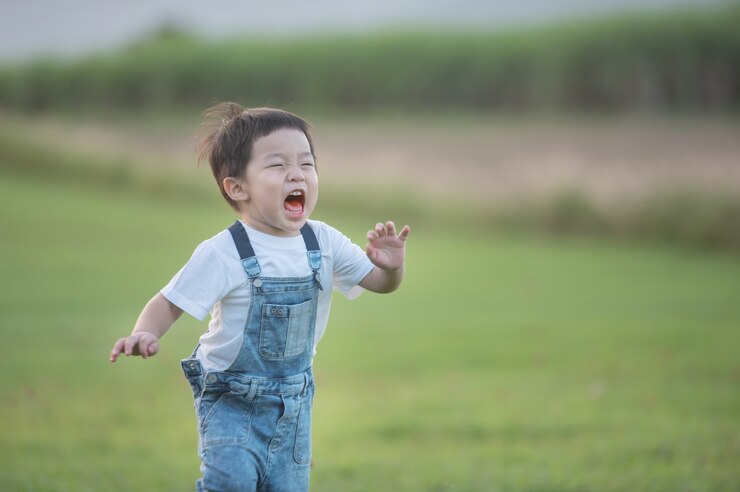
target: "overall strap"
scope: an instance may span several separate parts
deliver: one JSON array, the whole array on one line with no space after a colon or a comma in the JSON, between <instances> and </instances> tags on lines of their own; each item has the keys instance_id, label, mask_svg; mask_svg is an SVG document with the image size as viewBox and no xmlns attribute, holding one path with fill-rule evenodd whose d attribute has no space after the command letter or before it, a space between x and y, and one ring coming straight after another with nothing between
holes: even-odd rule
<instances>
[{"instance_id":1,"label":"overall strap","mask_svg":"<svg viewBox=\"0 0 740 492\"><path fill-rule=\"evenodd\" d=\"M250 280L260 275L261 270L254 251L245 229L240 221L235 221L228 229L233 239L244 268Z\"/></svg>"},{"instance_id":2,"label":"overall strap","mask_svg":"<svg viewBox=\"0 0 740 492\"><path fill-rule=\"evenodd\" d=\"M319 244L312 228L306 223L301 229L300 231L305 243L309 260L309 266L313 271L320 269L321 255Z\"/></svg>"},{"instance_id":3,"label":"overall strap","mask_svg":"<svg viewBox=\"0 0 740 492\"><path fill-rule=\"evenodd\" d=\"M312 228L311 228L307 222L301 229L300 231L306 245L307 251L320 251L319 243Z\"/></svg>"},{"instance_id":4,"label":"overall strap","mask_svg":"<svg viewBox=\"0 0 740 492\"><path fill-rule=\"evenodd\" d=\"M321 267L321 253L318 241L313 230L309 225L307 221L300 231L306 246L309 266L313 272L317 284L319 289L323 290L321 285L319 272Z\"/></svg>"},{"instance_id":5,"label":"overall strap","mask_svg":"<svg viewBox=\"0 0 740 492\"><path fill-rule=\"evenodd\" d=\"M253 280L254 285L259 289L263 283L257 277L262 272L247 233L240 221L236 221L228 229L232 237L245 270L249 278ZM323 290L321 286L319 273L321 265L321 253L317 239L311 227L306 223L300 230L306 246L309 266L313 272L315 278L319 288Z\"/></svg>"}]
</instances>

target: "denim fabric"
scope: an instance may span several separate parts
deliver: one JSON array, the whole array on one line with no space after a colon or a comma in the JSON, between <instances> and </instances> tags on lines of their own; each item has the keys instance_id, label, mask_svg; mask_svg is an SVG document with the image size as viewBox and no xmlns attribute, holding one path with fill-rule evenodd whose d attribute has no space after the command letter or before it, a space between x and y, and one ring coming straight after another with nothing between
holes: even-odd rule
<instances>
[{"instance_id":1,"label":"denim fabric","mask_svg":"<svg viewBox=\"0 0 740 492\"><path fill-rule=\"evenodd\" d=\"M202 461L201 470L204 476L197 482L197 491L306 491L309 487L311 452L311 418L314 384L311 370L286 378L257 378L237 373L203 373L199 362L195 359L186 359L182 364L193 389L199 434L198 448Z\"/></svg>"},{"instance_id":2,"label":"denim fabric","mask_svg":"<svg viewBox=\"0 0 740 492\"><path fill-rule=\"evenodd\" d=\"M198 424L202 478L197 481L197 491L307 491L309 487L311 452L311 419L314 385L311 367L317 305L318 301L320 256L309 250L308 259L313 275L303 278L262 278L256 256L241 259L251 284L252 295L245 325L242 347L228 371L205 373L197 357L197 348L192 357L182 360L182 368L192 387ZM241 235L248 244L238 244L242 239L232 233L240 253L251 250L247 236ZM313 243L304 235L307 246Z\"/></svg>"},{"instance_id":3,"label":"denim fabric","mask_svg":"<svg viewBox=\"0 0 740 492\"><path fill-rule=\"evenodd\" d=\"M318 297L318 287L314 276L303 278L271 278L255 277L252 283L250 304L241 348L237 356L227 371L232 372L242 372L261 377L284 377L304 372L311 366Z\"/></svg>"}]
</instances>

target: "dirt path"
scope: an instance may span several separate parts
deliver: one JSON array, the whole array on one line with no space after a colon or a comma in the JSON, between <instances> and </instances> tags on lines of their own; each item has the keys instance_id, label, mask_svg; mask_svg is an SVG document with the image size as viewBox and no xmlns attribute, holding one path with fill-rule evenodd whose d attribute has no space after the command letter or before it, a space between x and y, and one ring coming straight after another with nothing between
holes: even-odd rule
<instances>
[{"instance_id":1,"label":"dirt path","mask_svg":"<svg viewBox=\"0 0 740 492\"><path fill-rule=\"evenodd\" d=\"M489 202L542 197L566 189L580 189L599 203L627 196L634 198L658 190L684 188L740 193L740 121L736 118L695 116L670 119L629 117L580 119L531 118L514 120L474 118L452 120L440 118L421 119L323 120L316 122L314 134L322 180L326 184L365 188L369 185L409 186L424 192L454 196L464 194ZM36 134L38 139L90 153L127 158L142 166L161 166L180 172L208 172L195 167L193 135L198 119L162 122L148 120L143 124L55 118L21 118L0 114L0 124Z\"/></svg>"},{"instance_id":2,"label":"dirt path","mask_svg":"<svg viewBox=\"0 0 740 492\"><path fill-rule=\"evenodd\" d=\"M716 191L721 190L740 192L740 123L724 120L655 120L619 119L594 121L576 120L561 121L551 120L508 123L497 121L475 124L467 122L450 129L441 124L429 124L424 127L401 127L397 129L327 126L320 130L322 164L326 162L327 174L346 181L359 178L364 180L409 182L434 192L453 192L479 195L487 200L507 200L528 195L543 196L565 189L580 189L599 202L627 195L634 197L662 189L686 188ZM383 145L367 145L367 134L371 139Z\"/></svg>"}]
</instances>

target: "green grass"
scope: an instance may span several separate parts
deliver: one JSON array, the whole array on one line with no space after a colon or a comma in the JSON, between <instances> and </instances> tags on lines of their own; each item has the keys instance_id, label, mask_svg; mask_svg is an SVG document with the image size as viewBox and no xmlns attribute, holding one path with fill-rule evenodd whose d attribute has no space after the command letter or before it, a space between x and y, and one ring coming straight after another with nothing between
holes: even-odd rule
<instances>
[{"instance_id":1,"label":"green grass","mask_svg":"<svg viewBox=\"0 0 740 492\"><path fill-rule=\"evenodd\" d=\"M332 319L315 361L318 388L315 405L313 490L327 491L423 490L428 491L724 491L740 485L740 402L737 348L740 344L740 261L737 256L665 246L611 244L596 240L560 240L503 236L423 223L410 236L406 280L401 290L389 296L367 294L356 301L335 298ZM119 191L92 183L0 170L0 261L3 356L0 360L1 481L5 490L191 490L198 475L195 421L188 387L177 362L189 353L205 325L184 317L163 339L161 354L151 360L127 359L111 365L106 358L114 339L129 332L141 307L187 259L197 243L228 225L232 217L218 196L168 194L162 199L132 186ZM361 243L365 230L381 217L332 215L328 209L320 215Z\"/></svg>"}]
</instances>

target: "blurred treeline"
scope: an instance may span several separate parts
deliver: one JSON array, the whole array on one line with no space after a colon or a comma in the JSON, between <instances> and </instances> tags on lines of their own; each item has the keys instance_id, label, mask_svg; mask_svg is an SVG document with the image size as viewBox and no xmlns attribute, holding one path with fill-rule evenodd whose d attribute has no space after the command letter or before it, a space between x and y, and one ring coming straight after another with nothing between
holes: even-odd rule
<instances>
[{"instance_id":1,"label":"blurred treeline","mask_svg":"<svg viewBox=\"0 0 740 492\"><path fill-rule=\"evenodd\" d=\"M174 27L168 27L119 51L72 59L39 59L0 65L0 108L19 111L134 109L166 113L181 108L201 110L216 101L235 100L250 106L267 105L313 111L365 111L371 108L416 110L525 111L588 111L651 110L669 112L738 111L740 102L740 3L720 9L633 15L506 31L427 32L392 32L303 38L217 41L202 40ZM740 199L737 194L702 187L674 189L670 183L636 200L626 197L607 207L595 203L582 189L570 188L552 196L536 196L511 203L470 207L476 214L445 202L436 207L406 191L407 199L384 200L386 216L404 216L416 222L448 216L458 224L467 216L471 224L525 231L648 238L740 251ZM6 171L153 190L158 194L201 193L202 189L171 178L166 171L149 171L145 176L126 158L81 155L80 151L42 143L30 133L0 127L0 161ZM370 206L354 193L350 200L338 189L321 197L328 209L383 207L375 200Z\"/></svg>"},{"instance_id":2,"label":"blurred treeline","mask_svg":"<svg viewBox=\"0 0 740 492\"><path fill-rule=\"evenodd\" d=\"M176 28L167 28L118 52L65 61L42 59L0 67L0 106L24 110L72 107L132 107L205 106L216 100L238 100L251 105L291 105L352 109L373 107L428 108L595 110L634 109L738 109L740 98L740 8L736 5L708 11L685 11L594 20L505 32L389 32L360 36L342 35L281 40L204 41Z\"/></svg>"}]
</instances>

